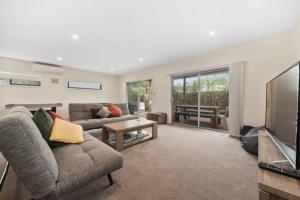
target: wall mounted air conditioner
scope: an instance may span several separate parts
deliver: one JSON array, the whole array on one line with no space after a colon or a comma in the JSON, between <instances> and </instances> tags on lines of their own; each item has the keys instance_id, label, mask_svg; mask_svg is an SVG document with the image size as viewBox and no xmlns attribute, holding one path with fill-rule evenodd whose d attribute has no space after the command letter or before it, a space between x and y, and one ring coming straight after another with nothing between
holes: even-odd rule
<instances>
[{"instance_id":1,"label":"wall mounted air conditioner","mask_svg":"<svg viewBox=\"0 0 300 200\"><path fill-rule=\"evenodd\" d=\"M32 67L32 71L34 72L45 73L52 74L56 74L63 75L65 70L60 66L59 65L55 65L42 63L33 63Z\"/></svg>"}]
</instances>

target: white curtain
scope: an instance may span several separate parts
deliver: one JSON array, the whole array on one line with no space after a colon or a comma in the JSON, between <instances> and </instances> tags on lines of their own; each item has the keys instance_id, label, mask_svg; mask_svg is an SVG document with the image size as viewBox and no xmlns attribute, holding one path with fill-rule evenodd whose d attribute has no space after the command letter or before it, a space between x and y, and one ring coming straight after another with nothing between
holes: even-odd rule
<instances>
[{"instance_id":1,"label":"white curtain","mask_svg":"<svg viewBox=\"0 0 300 200\"><path fill-rule=\"evenodd\" d=\"M240 136L240 130L244 124L244 115L243 111L244 105L244 98L245 72L245 68L246 62L238 62L229 65L229 125L229 133L231 136L238 137Z\"/></svg>"}]
</instances>

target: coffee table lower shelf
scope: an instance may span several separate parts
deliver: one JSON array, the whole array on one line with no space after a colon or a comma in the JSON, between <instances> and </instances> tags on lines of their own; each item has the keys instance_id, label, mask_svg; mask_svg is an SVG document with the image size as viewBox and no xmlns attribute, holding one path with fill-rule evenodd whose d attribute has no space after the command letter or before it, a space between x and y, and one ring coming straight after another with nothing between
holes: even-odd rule
<instances>
[{"instance_id":1,"label":"coffee table lower shelf","mask_svg":"<svg viewBox=\"0 0 300 200\"><path fill-rule=\"evenodd\" d=\"M149 135L144 137L131 139L131 140L126 142L125 140L123 143L123 149L127 148L131 146L145 142L153 139L152 137L152 133L148 133ZM112 142L109 138L109 140L106 140L105 143L116 149L116 141Z\"/></svg>"}]
</instances>

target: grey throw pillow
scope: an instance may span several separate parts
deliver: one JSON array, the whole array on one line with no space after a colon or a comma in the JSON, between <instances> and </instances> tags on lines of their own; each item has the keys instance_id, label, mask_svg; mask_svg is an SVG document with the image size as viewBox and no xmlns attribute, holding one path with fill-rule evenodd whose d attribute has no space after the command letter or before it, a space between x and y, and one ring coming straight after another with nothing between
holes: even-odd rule
<instances>
[{"instance_id":1,"label":"grey throw pillow","mask_svg":"<svg viewBox=\"0 0 300 200\"><path fill-rule=\"evenodd\" d=\"M95 112L95 116L97 116L101 118L107 118L111 113L111 112L103 108L101 108L96 114Z\"/></svg>"}]
</instances>

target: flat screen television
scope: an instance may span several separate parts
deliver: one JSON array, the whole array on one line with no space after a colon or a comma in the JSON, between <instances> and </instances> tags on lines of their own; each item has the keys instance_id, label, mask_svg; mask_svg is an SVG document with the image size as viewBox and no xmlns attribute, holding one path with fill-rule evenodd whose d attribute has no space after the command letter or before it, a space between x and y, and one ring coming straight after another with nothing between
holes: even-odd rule
<instances>
[{"instance_id":1,"label":"flat screen television","mask_svg":"<svg viewBox=\"0 0 300 200\"><path fill-rule=\"evenodd\" d=\"M300 168L300 149L299 147L300 143L299 126L300 128L299 117L300 114L299 109L300 109L299 102L299 80L300 82L299 73L299 62L298 62L276 77L267 83L266 88L266 130L269 135L273 141L291 164L296 169Z\"/></svg>"}]
</instances>

